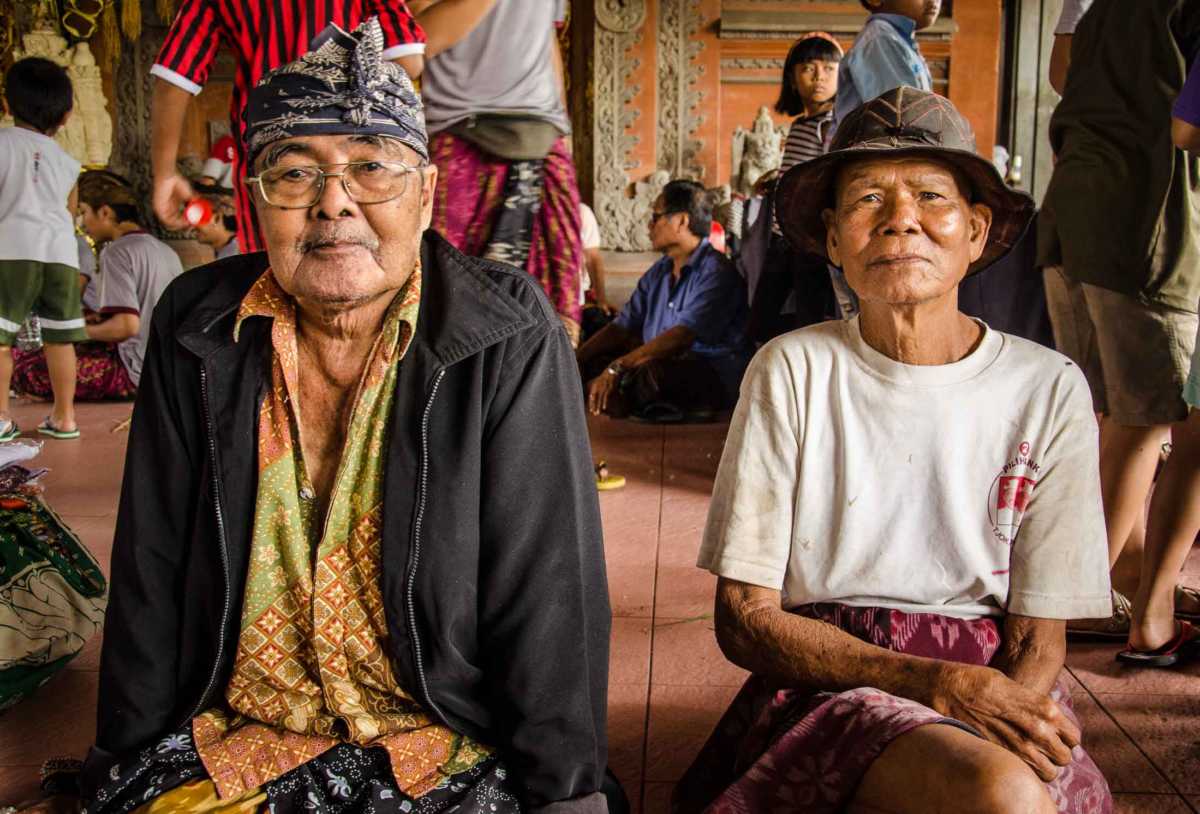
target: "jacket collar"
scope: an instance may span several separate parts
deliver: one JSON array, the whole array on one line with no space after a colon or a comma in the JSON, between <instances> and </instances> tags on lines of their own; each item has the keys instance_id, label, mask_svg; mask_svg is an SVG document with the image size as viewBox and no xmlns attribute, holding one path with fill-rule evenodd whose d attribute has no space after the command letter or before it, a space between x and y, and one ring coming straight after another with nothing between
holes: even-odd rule
<instances>
[{"instance_id":1,"label":"jacket collar","mask_svg":"<svg viewBox=\"0 0 1200 814\"><path fill-rule=\"evenodd\" d=\"M433 231L427 231L422 238L422 290L420 316L413 341L425 346L442 367L448 366L535 324L535 318L516 299L493 281L483 261L463 255ZM181 324L178 339L183 346L203 359L234 344L233 329L239 307L247 292L268 266L267 253L259 252L224 261L220 270L213 270L215 284L200 300Z\"/></svg>"}]
</instances>

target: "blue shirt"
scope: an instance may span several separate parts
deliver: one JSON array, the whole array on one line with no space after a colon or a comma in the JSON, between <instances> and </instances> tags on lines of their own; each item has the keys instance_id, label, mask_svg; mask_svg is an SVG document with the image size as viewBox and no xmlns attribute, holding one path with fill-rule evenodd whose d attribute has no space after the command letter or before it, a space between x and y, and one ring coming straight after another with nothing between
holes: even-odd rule
<instances>
[{"instance_id":1,"label":"blue shirt","mask_svg":"<svg viewBox=\"0 0 1200 814\"><path fill-rule=\"evenodd\" d=\"M907 86L926 91L932 91L932 77L925 61L918 50L916 39L916 21L902 15L877 13L870 16L857 36L852 47L840 63L838 91L835 106L835 127L851 112L863 104L897 87Z\"/></svg>"},{"instance_id":2,"label":"blue shirt","mask_svg":"<svg viewBox=\"0 0 1200 814\"><path fill-rule=\"evenodd\" d=\"M731 395L735 395L751 353L745 331L749 311L745 281L725 256L710 246L706 238L693 252L683 267L677 283L672 278L673 261L665 254L640 279L630 299L615 319L616 325L648 342L674 327L684 326L697 335L690 352L708 359L716 369Z\"/></svg>"}]
</instances>

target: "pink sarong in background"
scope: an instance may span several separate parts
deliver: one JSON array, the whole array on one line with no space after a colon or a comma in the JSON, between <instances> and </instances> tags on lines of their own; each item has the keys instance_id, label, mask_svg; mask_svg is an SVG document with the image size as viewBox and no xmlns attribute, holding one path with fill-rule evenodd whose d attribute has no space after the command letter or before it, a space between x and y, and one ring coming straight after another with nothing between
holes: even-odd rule
<instances>
[{"instance_id":1,"label":"pink sarong in background","mask_svg":"<svg viewBox=\"0 0 1200 814\"><path fill-rule=\"evenodd\" d=\"M543 195L533 226L529 255L524 268L538 279L574 343L578 342L581 313L579 298L584 261L580 233L580 201L575 169L566 137L561 137L542 163ZM472 256L483 256L488 246L497 213L504 203L505 188L512 162L490 155L466 140L444 131L431 138L430 155L439 172L431 227L462 252Z\"/></svg>"},{"instance_id":2,"label":"pink sarong in background","mask_svg":"<svg viewBox=\"0 0 1200 814\"><path fill-rule=\"evenodd\" d=\"M672 795L672 813L753 814L781 811L802 811L808 814L835 814L847 806L872 763L894 739L919 726L938 722L973 730L917 702L867 687L839 693L776 688L754 675L744 685ZM1001 641L1000 631L993 619L964 620L932 614L909 614L885 608L859 608L827 603L797 608L797 614L825 621L865 641L900 653L980 665L989 664ZM1072 761L1048 787L1060 814L1112 814L1112 798L1102 773L1081 747L1074 748ZM1050 695L1078 726L1066 683L1060 678Z\"/></svg>"},{"instance_id":3,"label":"pink sarong in background","mask_svg":"<svg viewBox=\"0 0 1200 814\"><path fill-rule=\"evenodd\" d=\"M119 356L116 343L89 341L75 344L77 373L75 400L82 401L125 400L135 397L137 389ZM54 399L45 355L42 350L23 351L13 348L13 368L12 387L18 393L48 400Z\"/></svg>"}]
</instances>

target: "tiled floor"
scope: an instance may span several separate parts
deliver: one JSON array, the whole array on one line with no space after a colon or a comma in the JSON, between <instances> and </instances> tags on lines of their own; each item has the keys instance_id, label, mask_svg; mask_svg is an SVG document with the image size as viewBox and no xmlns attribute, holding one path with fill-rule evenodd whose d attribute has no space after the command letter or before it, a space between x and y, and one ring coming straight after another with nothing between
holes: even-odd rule
<instances>
[{"instance_id":1,"label":"tiled floor","mask_svg":"<svg viewBox=\"0 0 1200 814\"><path fill-rule=\"evenodd\" d=\"M611 764L633 800L635 813L660 814L667 810L671 789L744 678L744 673L724 660L714 642L711 613L714 579L693 565L724 433L724 426L655 427L598 420L592 426L595 452L629 480L625 490L601 494L614 621L609 717ZM1126 670L1115 665L1112 645L1074 645L1068 663L1076 682L1074 699L1085 728L1085 744L1110 780L1119 812L1157 814L1200 811L1200 665L1176 672ZM98 641L94 641L70 666L27 701L0 716L0 805L32 797L36 789L36 767L49 755L80 754L93 737ZM127 405L81 406L82 442L48 442L39 463L52 469L47 481L48 498L107 567L125 435L109 431L130 412ZM16 410L21 426L33 427L46 411L31 404ZM1200 548L1188 563L1189 582L1200 585Z\"/></svg>"}]
</instances>

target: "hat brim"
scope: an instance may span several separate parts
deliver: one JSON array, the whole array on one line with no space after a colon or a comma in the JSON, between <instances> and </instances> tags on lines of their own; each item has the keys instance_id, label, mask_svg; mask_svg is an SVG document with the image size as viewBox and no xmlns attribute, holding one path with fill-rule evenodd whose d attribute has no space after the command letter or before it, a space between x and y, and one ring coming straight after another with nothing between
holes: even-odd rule
<instances>
[{"instance_id":1,"label":"hat brim","mask_svg":"<svg viewBox=\"0 0 1200 814\"><path fill-rule=\"evenodd\" d=\"M993 215L987 242L980 257L969 266L967 275L978 273L1006 255L1025 233L1036 212L1036 206L1031 196L1007 186L992 164L974 153L950 148L930 147L896 147L887 142L876 145L865 144L831 152L793 167L777 183L774 198L774 210L781 230L788 241L799 250L827 257L826 229L822 213L833 206L833 188L839 169L849 162L864 159L886 159L925 158L954 166L971 182L974 202L988 205Z\"/></svg>"}]
</instances>

